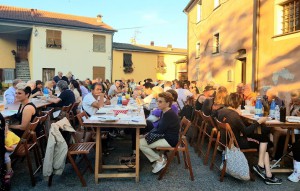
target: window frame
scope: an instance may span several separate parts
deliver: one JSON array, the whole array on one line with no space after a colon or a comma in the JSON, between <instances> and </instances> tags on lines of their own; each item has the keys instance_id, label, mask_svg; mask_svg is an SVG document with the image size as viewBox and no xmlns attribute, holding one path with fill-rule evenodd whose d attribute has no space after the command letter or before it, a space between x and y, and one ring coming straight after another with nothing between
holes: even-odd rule
<instances>
[{"instance_id":1,"label":"window frame","mask_svg":"<svg viewBox=\"0 0 300 191\"><path fill-rule=\"evenodd\" d=\"M216 54L220 53L220 33L218 32L219 33L215 33L213 36L213 44L212 48L213 48L212 54Z\"/></svg>"},{"instance_id":2,"label":"window frame","mask_svg":"<svg viewBox=\"0 0 300 191\"><path fill-rule=\"evenodd\" d=\"M300 31L300 0L288 0L278 5L280 5L282 9L281 24L281 34L283 35L298 32ZM291 19L292 17L292 22L290 21ZM292 9L292 13L291 11Z\"/></svg>"},{"instance_id":3,"label":"window frame","mask_svg":"<svg viewBox=\"0 0 300 191\"><path fill-rule=\"evenodd\" d=\"M106 36L104 35L94 34L93 37L93 52L100 52L105 53L106 51ZM100 47L95 47L96 40L99 40L98 45ZM104 43L104 45L102 44L100 43ZM101 39L102 38L104 39Z\"/></svg>"},{"instance_id":4,"label":"window frame","mask_svg":"<svg viewBox=\"0 0 300 191\"><path fill-rule=\"evenodd\" d=\"M197 4L197 12L196 19L196 23L199 23L201 20L202 4L200 0Z\"/></svg>"},{"instance_id":5,"label":"window frame","mask_svg":"<svg viewBox=\"0 0 300 191\"><path fill-rule=\"evenodd\" d=\"M46 48L55 49L61 49L62 47L62 31L58 30L46 29ZM55 41L59 42L58 43L57 45ZM53 41L52 43L49 41ZM52 35L51 33L52 31Z\"/></svg>"},{"instance_id":6,"label":"window frame","mask_svg":"<svg viewBox=\"0 0 300 191\"><path fill-rule=\"evenodd\" d=\"M196 59L200 58L200 56L201 44L198 40L196 43L196 49L195 54L196 52L195 57Z\"/></svg>"}]
</instances>

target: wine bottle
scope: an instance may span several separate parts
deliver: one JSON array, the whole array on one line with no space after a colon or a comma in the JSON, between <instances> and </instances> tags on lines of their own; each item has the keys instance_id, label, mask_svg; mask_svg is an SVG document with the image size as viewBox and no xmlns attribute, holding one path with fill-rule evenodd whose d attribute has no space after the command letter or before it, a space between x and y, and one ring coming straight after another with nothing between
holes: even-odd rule
<instances>
[{"instance_id":1,"label":"wine bottle","mask_svg":"<svg viewBox=\"0 0 300 191\"><path fill-rule=\"evenodd\" d=\"M286 108L283 101L282 102L282 106L280 108L280 122L286 122Z\"/></svg>"}]
</instances>

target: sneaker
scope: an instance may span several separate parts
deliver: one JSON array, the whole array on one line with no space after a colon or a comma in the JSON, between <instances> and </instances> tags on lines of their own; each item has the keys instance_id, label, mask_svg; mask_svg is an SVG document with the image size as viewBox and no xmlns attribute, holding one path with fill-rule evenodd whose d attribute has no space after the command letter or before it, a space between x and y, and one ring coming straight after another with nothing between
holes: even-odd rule
<instances>
[{"instance_id":1,"label":"sneaker","mask_svg":"<svg viewBox=\"0 0 300 191\"><path fill-rule=\"evenodd\" d=\"M295 182L295 183L299 182L300 178L300 173L293 172L288 178L288 180L292 181L290 182Z\"/></svg>"},{"instance_id":2,"label":"sneaker","mask_svg":"<svg viewBox=\"0 0 300 191\"><path fill-rule=\"evenodd\" d=\"M259 166L259 165L255 165L254 164L253 169L259 176L265 180L266 178L265 169Z\"/></svg>"},{"instance_id":3,"label":"sneaker","mask_svg":"<svg viewBox=\"0 0 300 191\"><path fill-rule=\"evenodd\" d=\"M163 160L161 162L157 161L155 166L152 171L152 173L157 173L161 170L166 166L167 161L163 158Z\"/></svg>"},{"instance_id":4,"label":"sneaker","mask_svg":"<svg viewBox=\"0 0 300 191\"><path fill-rule=\"evenodd\" d=\"M278 178L276 178L273 174L272 177L265 177L265 181L264 182L269 185L278 185L282 184L282 179Z\"/></svg>"}]
</instances>

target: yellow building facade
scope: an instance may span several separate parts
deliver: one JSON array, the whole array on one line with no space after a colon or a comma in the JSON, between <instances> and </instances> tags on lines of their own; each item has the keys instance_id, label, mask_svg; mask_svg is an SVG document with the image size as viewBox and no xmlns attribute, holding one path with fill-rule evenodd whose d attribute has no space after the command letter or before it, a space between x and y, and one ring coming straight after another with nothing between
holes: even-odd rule
<instances>
[{"instance_id":1,"label":"yellow building facade","mask_svg":"<svg viewBox=\"0 0 300 191\"><path fill-rule=\"evenodd\" d=\"M188 74L189 80L196 80L206 83L212 81L224 85L231 91L235 91L236 85L241 82L251 84L254 89L264 94L269 87L273 86L283 93L282 96L286 96L285 92L299 88L299 80L297 66L300 61L299 55L300 51L299 44L300 40L299 11L299 1L281 0L270 1L266 0L243 1L237 0L191 0L184 10L188 18ZM293 13L291 7L299 12L295 16L295 20L293 24L286 22ZM282 28L294 28L286 31Z\"/></svg>"},{"instance_id":2,"label":"yellow building facade","mask_svg":"<svg viewBox=\"0 0 300 191\"><path fill-rule=\"evenodd\" d=\"M187 73L186 63L177 63L181 60L186 60L187 51L184 49L172 48L170 44L169 47L162 47L147 45L141 45L121 43L113 43L113 68L112 77L113 81L121 79L133 79L137 82L142 81L147 78L150 78L154 80L173 80L177 78L181 77L181 73ZM127 63L132 66L132 72L128 72L124 71Z\"/></svg>"}]
</instances>

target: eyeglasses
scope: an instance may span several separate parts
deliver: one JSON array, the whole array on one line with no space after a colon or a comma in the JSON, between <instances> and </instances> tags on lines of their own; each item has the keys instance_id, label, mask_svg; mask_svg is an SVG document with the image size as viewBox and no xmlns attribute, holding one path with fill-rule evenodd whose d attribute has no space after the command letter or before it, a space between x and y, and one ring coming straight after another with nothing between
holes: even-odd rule
<instances>
[{"instance_id":1,"label":"eyeglasses","mask_svg":"<svg viewBox=\"0 0 300 191\"><path fill-rule=\"evenodd\" d=\"M158 103L162 103L166 101L159 100Z\"/></svg>"}]
</instances>

